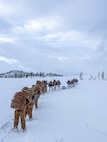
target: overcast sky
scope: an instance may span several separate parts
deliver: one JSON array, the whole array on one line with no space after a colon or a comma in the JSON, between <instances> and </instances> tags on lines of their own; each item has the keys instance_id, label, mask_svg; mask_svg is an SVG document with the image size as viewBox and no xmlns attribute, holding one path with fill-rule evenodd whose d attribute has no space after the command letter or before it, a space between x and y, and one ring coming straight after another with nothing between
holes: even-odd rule
<instances>
[{"instance_id":1,"label":"overcast sky","mask_svg":"<svg viewBox=\"0 0 107 142\"><path fill-rule=\"evenodd\" d=\"M6 72L12 70L19 70L37 72L42 71L46 72L61 73L65 74L70 73L74 73L83 72L88 73L92 72L107 71L107 0L0 0L0 67L0 72Z\"/></svg>"}]
</instances>

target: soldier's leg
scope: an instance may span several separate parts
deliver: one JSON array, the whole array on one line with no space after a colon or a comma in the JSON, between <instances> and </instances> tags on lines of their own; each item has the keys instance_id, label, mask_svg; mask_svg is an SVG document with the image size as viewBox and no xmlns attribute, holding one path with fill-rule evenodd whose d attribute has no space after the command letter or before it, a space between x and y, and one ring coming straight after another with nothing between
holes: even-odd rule
<instances>
[{"instance_id":1,"label":"soldier's leg","mask_svg":"<svg viewBox=\"0 0 107 142\"><path fill-rule=\"evenodd\" d=\"M25 118L27 116L28 112L28 105L25 110Z\"/></svg>"},{"instance_id":2,"label":"soldier's leg","mask_svg":"<svg viewBox=\"0 0 107 142\"><path fill-rule=\"evenodd\" d=\"M20 114L19 114L18 110L15 110L14 115L14 129L17 128L18 128L19 118Z\"/></svg>"},{"instance_id":3,"label":"soldier's leg","mask_svg":"<svg viewBox=\"0 0 107 142\"><path fill-rule=\"evenodd\" d=\"M21 110L20 112L21 124L21 128L24 129L26 128L25 115L25 110Z\"/></svg>"},{"instance_id":4,"label":"soldier's leg","mask_svg":"<svg viewBox=\"0 0 107 142\"><path fill-rule=\"evenodd\" d=\"M35 101L35 107L38 108L38 96Z\"/></svg>"},{"instance_id":5,"label":"soldier's leg","mask_svg":"<svg viewBox=\"0 0 107 142\"><path fill-rule=\"evenodd\" d=\"M32 114L33 106L30 106L28 110L29 120L33 119L32 118Z\"/></svg>"}]
</instances>

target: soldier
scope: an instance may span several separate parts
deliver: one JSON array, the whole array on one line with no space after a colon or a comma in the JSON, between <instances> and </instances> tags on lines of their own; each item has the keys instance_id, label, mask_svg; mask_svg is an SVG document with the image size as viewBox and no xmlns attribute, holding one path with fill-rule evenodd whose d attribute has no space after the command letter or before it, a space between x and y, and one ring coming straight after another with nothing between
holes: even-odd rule
<instances>
[{"instance_id":1,"label":"soldier","mask_svg":"<svg viewBox=\"0 0 107 142\"><path fill-rule=\"evenodd\" d=\"M20 118L21 126L22 130L25 131L26 130L26 126L25 115L26 105L29 104L30 100L28 93L24 91L19 91L21 92L16 92L12 100L11 104L11 108L14 108L15 109L14 114L14 129L18 129L19 120Z\"/></svg>"},{"instance_id":2,"label":"soldier","mask_svg":"<svg viewBox=\"0 0 107 142\"><path fill-rule=\"evenodd\" d=\"M33 103L35 106L35 108L38 108L38 101L40 94L40 88L36 85L32 85L32 90L31 88L32 92L32 97Z\"/></svg>"},{"instance_id":3,"label":"soldier","mask_svg":"<svg viewBox=\"0 0 107 142\"><path fill-rule=\"evenodd\" d=\"M33 106L32 93L32 92L31 88L25 87L22 89L23 92L27 92L29 96L30 101L27 105L26 103L25 116L26 118L27 114L29 116L29 120L32 120L32 116Z\"/></svg>"}]
</instances>

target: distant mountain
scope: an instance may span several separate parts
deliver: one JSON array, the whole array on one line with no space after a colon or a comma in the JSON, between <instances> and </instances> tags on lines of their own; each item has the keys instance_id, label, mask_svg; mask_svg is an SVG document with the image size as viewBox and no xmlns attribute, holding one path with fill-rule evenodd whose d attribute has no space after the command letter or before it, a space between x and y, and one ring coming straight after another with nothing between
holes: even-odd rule
<instances>
[{"instance_id":1,"label":"distant mountain","mask_svg":"<svg viewBox=\"0 0 107 142\"><path fill-rule=\"evenodd\" d=\"M14 77L12 78L18 77L25 76L27 73L23 71L16 70L12 70L10 71L5 73L1 73L0 76L1 77L9 78Z\"/></svg>"},{"instance_id":2,"label":"distant mountain","mask_svg":"<svg viewBox=\"0 0 107 142\"><path fill-rule=\"evenodd\" d=\"M16 70L12 70L10 71L5 73L1 73L0 76L0 78L19 78L26 77L24 78L31 77L37 77L37 76L41 77L50 76L62 76L64 75L60 75L55 73L46 73L46 74L43 72L37 73L39 72L35 73L31 72L27 72Z\"/></svg>"}]
</instances>

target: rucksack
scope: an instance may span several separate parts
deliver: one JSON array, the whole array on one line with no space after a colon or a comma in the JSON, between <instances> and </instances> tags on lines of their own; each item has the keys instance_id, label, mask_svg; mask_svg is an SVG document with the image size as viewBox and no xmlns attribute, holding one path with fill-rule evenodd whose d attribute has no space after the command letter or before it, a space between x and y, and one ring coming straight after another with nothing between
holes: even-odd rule
<instances>
[{"instance_id":1,"label":"rucksack","mask_svg":"<svg viewBox=\"0 0 107 142\"><path fill-rule=\"evenodd\" d=\"M66 87L64 86L62 86L62 89L66 89Z\"/></svg>"},{"instance_id":2,"label":"rucksack","mask_svg":"<svg viewBox=\"0 0 107 142\"><path fill-rule=\"evenodd\" d=\"M15 95L14 94L12 101L11 99L11 103L10 107L14 109L24 109L27 103L28 104L29 103L28 94L27 92L23 91L21 92L16 92Z\"/></svg>"},{"instance_id":3,"label":"rucksack","mask_svg":"<svg viewBox=\"0 0 107 142\"><path fill-rule=\"evenodd\" d=\"M33 96L32 94L32 100L36 100L39 96L38 94L34 94Z\"/></svg>"}]
</instances>

